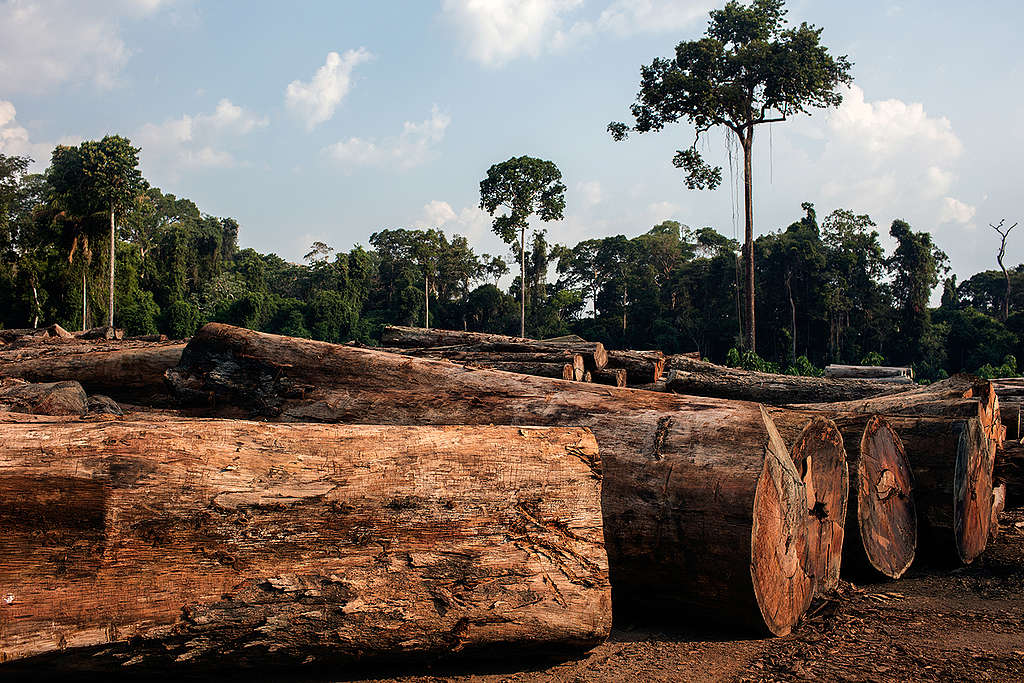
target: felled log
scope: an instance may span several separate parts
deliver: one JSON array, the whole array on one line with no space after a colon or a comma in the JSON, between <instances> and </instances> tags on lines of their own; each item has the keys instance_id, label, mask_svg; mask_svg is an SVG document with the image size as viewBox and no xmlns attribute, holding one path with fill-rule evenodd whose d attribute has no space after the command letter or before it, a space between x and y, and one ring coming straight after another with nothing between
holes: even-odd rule
<instances>
[{"instance_id":1,"label":"felled log","mask_svg":"<svg viewBox=\"0 0 1024 683\"><path fill-rule=\"evenodd\" d=\"M665 354L659 351L608 350L608 368L621 368L627 370L628 384L645 384L657 382L662 375L665 364Z\"/></svg>"},{"instance_id":2,"label":"felled log","mask_svg":"<svg viewBox=\"0 0 1024 683\"><path fill-rule=\"evenodd\" d=\"M991 518L989 530L989 539L994 540L1000 531L1000 519L1006 505L1006 495L1007 489L1005 484L1000 484L993 488L993 501Z\"/></svg>"},{"instance_id":3,"label":"felled log","mask_svg":"<svg viewBox=\"0 0 1024 683\"><path fill-rule=\"evenodd\" d=\"M74 333L74 337L84 340L95 340L99 339L110 340L122 340L124 337L124 330L108 326L101 326Z\"/></svg>"},{"instance_id":4,"label":"felled log","mask_svg":"<svg viewBox=\"0 0 1024 683\"><path fill-rule=\"evenodd\" d=\"M5 329L0 329L0 340L7 342L11 342L29 338L71 338L73 335L58 324L54 324L43 328Z\"/></svg>"},{"instance_id":5,"label":"felled log","mask_svg":"<svg viewBox=\"0 0 1024 683\"><path fill-rule=\"evenodd\" d=\"M831 364L825 367L825 377L844 378L879 379L884 378L905 378L909 381L913 379L913 372L911 367L863 366Z\"/></svg>"},{"instance_id":6,"label":"felled log","mask_svg":"<svg viewBox=\"0 0 1024 683\"><path fill-rule=\"evenodd\" d=\"M858 379L833 379L783 375L748 371L720 366L702 361L696 361L677 356L671 358L667 386L670 391L689 395L753 401L774 405L831 401L843 401L887 394L900 391L899 386Z\"/></svg>"},{"instance_id":7,"label":"felled log","mask_svg":"<svg viewBox=\"0 0 1024 683\"><path fill-rule=\"evenodd\" d=\"M559 349L530 352L506 352L482 350L473 346L448 346L446 347L412 348L390 347L376 347L377 350L424 358L444 359L460 363L518 363L571 364L573 368L573 376L567 379L582 380L585 369L583 355ZM555 376L553 375L537 375L541 376Z\"/></svg>"},{"instance_id":8,"label":"felled log","mask_svg":"<svg viewBox=\"0 0 1024 683\"><path fill-rule=\"evenodd\" d=\"M79 382L69 381L46 383L34 383L5 379L0 379L0 410L5 411L43 415L68 416L83 416L88 408L88 397Z\"/></svg>"},{"instance_id":9,"label":"felled log","mask_svg":"<svg viewBox=\"0 0 1024 683\"><path fill-rule=\"evenodd\" d=\"M584 342L572 340L539 340L484 333L396 326L385 326L381 337L383 345L407 348L420 348L450 346L478 346L480 350L516 352L530 352L560 350L565 350L583 355L589 368L603 369L607 364L607 352L601 342Z\"/></svg>"},{"instance_id":10,"label":"felled log","mask_svg":"<svg viewBox=\"0 0 1024 683\"><path fill-rule=\"evenodd\" d=\"M578 649L600 643L611 629L611 604L601 523L597 446L590 432L577 428L336 426L332 425L278 425L240 421L168 420L5 424L0 479L0 565L5 599L0 646L8 673L12 660L125 670L186 664L226 667L441 656L456 653Z\"/></svg>"},{"instance_id":11,"label":"felled log","mask_svg":"<svg viewBox=\"0 0 1024 683\"><path fill-rule=\"evenodd\" d=\"M791 456L807 490L807 522L808 548L817 584L816 592L825 594L838 588L844 541L844 529L847 519L847 503L849 487L849 476L846 452L842 435L833 421L821 416L808 416L785 411L769 411L789 449Z\"/></svg>"},{"instance_id":12,"label":"felled log","mask_svg":"<svg viewBox=\"0 0 1024 683\"><path fill-rule=\"evenodd\" d=\"M623 368L607 368L600 370L594 370L589 374L593 383L613 386L616 387L623 387L627 386L628 374L627 370Z\"/></svg>"},{"instance_id":13,"label":"felled log","mask_svg":"<svg viewBox=\"0 0 1024 683\"><path fill-rule=\"evenodd\" d=\"M179 366L167 372L168 381L183 404L204 408L209 414L241 404L253 414L280 420L422 424L463 424L576 425L591 428L599 444L604 470L602 504L613 591L619 608L678 616L679 610L695 619L711 618L735 626L752 625L779 635L788 632L810 602L814 580L806 566L806 490L771 420L757 404L693 398L471 369L443 362L255 332L220 324L207 324L190 340Z\"/></svg>"},{"instance_id":14,"label":"felled log","mask_svg":"<svg viewBox=\"0 0 1024 683\"><path fill-rule=\"evenodd\" d=\"M95 415L104 415L123 416L123 410L117 402L107 396L99 395L93 395L88 397L88 413L90 416Z\"/></svg>"},{"instance_id":15,"label":"felled log","mask_svg":"<svg viewBox=\"0 0 1024 683\"><path fill-rule=\"evenodd\" d=\"M519 362L513 362L478 360L463 363L469 367L488 369L540 377L554 378L571 381L575 381L575 373L574 366L570 363Z\"/></svg>"},{"instance_id":16,"label":"felled log","mask_svg":"<svg viewBox=\"0 0 1024 683\"><path fill-rule=\"evenodd\" d=\"M0 361L0 376L21 378L33 382L46 382L70 380L78 381L88 393L99 393L112 396L129 402L151 402L155 397L168 396L163 373L178 363L185 344L160 345L110 350L79 351L36 356L13 361Z\"/></svg>"}]
</instances>

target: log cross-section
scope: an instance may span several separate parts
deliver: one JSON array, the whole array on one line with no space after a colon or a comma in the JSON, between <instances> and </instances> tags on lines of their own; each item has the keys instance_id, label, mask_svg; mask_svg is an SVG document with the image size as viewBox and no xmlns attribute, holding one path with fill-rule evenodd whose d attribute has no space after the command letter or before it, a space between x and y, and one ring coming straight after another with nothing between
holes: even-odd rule
<instances>
[{"instance_id":1,"label":"log cross-section","mask_svg":"<svg viewBox=\"0 0 1024 683\"><path fill-rule=\"evenodd\" d=\"M97 423L37 418L25 422L3 418L0 452L0 663L0 679L21 663L29 670L160 667L180 663L225 667L437 657L449 654L547 650L574 651L603 641L611 626L611 604L599 498L600 463L593 435L581 428L351 426L181 419Z\"/></svg>"}]
</instances>

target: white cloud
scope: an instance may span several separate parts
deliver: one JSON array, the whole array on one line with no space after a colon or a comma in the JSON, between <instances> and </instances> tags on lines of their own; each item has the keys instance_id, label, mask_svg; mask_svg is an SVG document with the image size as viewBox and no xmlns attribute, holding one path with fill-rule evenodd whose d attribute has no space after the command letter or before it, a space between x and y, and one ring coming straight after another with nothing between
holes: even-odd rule
<instances>
[{"instance_id":1,"label":"white cloud","mask_svg":"<svg viewBox=\"0 0 1024 683\"><path fill-rule=\"evenodd\" d=\"M423 207L422 214L423 218L415 223L416 227L423 228L443 226L457 217L456 213L448 202L437 200L432 200Z\"/></svg>"},{"instance_id":2,"label":"white cloud","mask_svg":"<svg viewBox=\"0 0 1024 683\"><path fill-rule=\"evenodd\" d=\"M679 30L690 25L697 19L706 17L708 12L717 4L700 0L616 0L601 12L597 23L599 28L612 32L620 36L627 36L639 33L650 33Z\"/></svg>"},{"instance_id":3,"label":"white cloud","mask_svg":"<svg viewBox=\"0 0 1024 683\"><path fill-rule=\"evenodd\" d=\"M976 213L976 207L965 203L952 197L944 197L943 202L942 209L939 216L939 223L952 223L967 224L972 220Z\"/></svg>"},{"instance_id":4,"label":"white cloud","mask_svg":"<svg viewBox=\"0 0 1024 683\"><path fill-rule=\"evenodd\" d=\"M55 142L31 142L29 131L18 123L16 116L16 109L12 102L0 100L0 153L9 156L26 156L32 159L34 163L30 167L32 171L40 171L48 166L53 148L58 144L77 144L81 138L66 136Z\"/></svg>"},{"instance_id":5,"label":"white cloud","mask_svg":"<svg viewBox=\"0 0 1024 683\"><path fill-rule=\"evenodd\" d=\"M661 201L648 204L648 213L652 224L657 224L667 220L671 220L679 213L680 209L677 205L667 201Z\"/></svg>"},{"instance_id":6,"label":"white cloud","mask_svg":"<svg viewBox=\"0 0 1024 683\"><path fill-rule=\"evenodd\" d=\"M596 180L591 181L582 181L576 184L576 191L581 197L584 205L588 207L598 204L602 201L603 195L601 183Z\"/></svg>"},{"instance_id":7,"label":"white cloud","mask_svg":"<svg viewBox=\"0 0 1024 683\"><path fill-rule=\"evenodd\" d=\"M147 166L154 164L175 171L183 167L231 167L238 163L230 152L218 147L228 138L246 135L269 124L268 118L258 116L225 98L220 101L214 111L208 114L186 115L159 123L147 123L133 136L133 142L140 145L143 164Z\"/></svg>"},{"instance_id":8,"label":"white cloud","mask_svg":"<svg viewBox=\"0 0 1024 683\"><path fill-rule=\"evenodd\" d=\"M430 118L418 123L407 121L403 124L403 130L400 135L380 141L355 137L340 141L324 148L324 152L336 161L347 166L386 166L407 169L420 165L429 159L435 147L443 140L445 132L451 121L451 117L434 104Z\"/></svg>"},{"instance_id":9,"label":"white cloud","mask_svg":"<svg viewBox=\"0 0 1024 683\"><path fill-rule=\"evenodd\" d=\"M488 67L498 67L520 57L536 58L544 54L559 50L586 38L605 33L621 37L648 32L678 31L704 15L712 5L705 0L614 0L594 19L577 16L584 5L583 0L443 0L442 17L458 32L470 58Z\"/></svg>"},{"instance_id":10,"label":"white cloud","mask_svg":"<svg viewBox=\"0 0 1024 683\"><path fill-rule=\"evenodd\" d=\"M488 244L492 247L496 246L497 240L491 232L492 218L484 211L477 206L467 206L456 212L448 202L439 200L431 200L422 207L419 218L412 222L415 227L420 229L435 228L442 229L451 234L459 234L465 236L474 247L483 244Z\"/></svg>"},{"instance_id":11,"label":"white cloud","mask_svg":"<svg viewBox=\"0 0 1024 683\"><path fill-rule=\"evenodd\" d=\"M352 88L352 72L356 66L372 59L372 53L361 47L355 50L348 50L342 56L335 52L328 53L325 64L319 68L310 82L293 81L286 87L285 100L286 106L296 115L304 121L308 130L332 118L337 106Z\"/></svg>"},{"instance_id":12,"label":"white cloud","mask_svg":"<svg viewBox=\"0 0 1024 683\"><path fill-rule=\"evenodd\" d=\"M77 0L10 0L0 3L0 92L43 92L66 83L74 84L91 82L104 89L114 85L122 68L132 53L120 35L120 25L128 20L140 20L151 16L170 3L158 0L115 0L99 3L88 3Z\"/></svg>"},{"instance_id":13,"label":"white cloud","mask_svg":"<svg viewBox=\"0 0 1024 683\"><path fill-rule=\"evenodd\" d=\"M823 154L816 164L816 174L828 180L821 185L824 197L830 204L851 207L881 216L903 217L927 224L943 221L958 221L969 209L949 197L957 181L956 166L965 149L947 117L929 115L922 103L907 103L897 99L869 101L860 87L852 86L845 92L843 104L826 115L827 136Z\"/></svg>"}]
</instances>

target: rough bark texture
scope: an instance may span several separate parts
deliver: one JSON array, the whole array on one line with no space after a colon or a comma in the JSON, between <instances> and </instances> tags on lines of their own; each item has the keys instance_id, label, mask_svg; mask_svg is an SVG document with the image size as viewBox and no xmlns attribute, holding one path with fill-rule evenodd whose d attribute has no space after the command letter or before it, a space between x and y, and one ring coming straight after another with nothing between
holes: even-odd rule
<instances>
[{"instance_id":1,"label":"rough bark texture","mask_svg":"<svg viewBox=\"0 0 1024 683\"><path fill-rule=\"evenodd\" d=\"M103 346L62 345L46 348L47 353L26 353L27 349L0 352L0 376L15 377L34 382L73 380L80 382L87 392L107 394L131 402L151 402L155 397L168 396L163 373L177 364L184 348L184 343L167 344L107 349ZM8 354L20 354L20 360L13 360Z\"/></svg>"},{"instance_id":2,"label":"rough bark texture","mask_svg":"<svg viewBox=\"0 0 1024 683\"><path fill-rule=\"evenodd\" d=\"M181 400L213 412L239 404L256 414L282 420L423 424L493 424L576 425L592 428L600 447L605 477L601 496L612 581L618 608L677 615L680 608L691 618L757 626L779 634L787 633L809 604L814 582L806 567L806 490L770 420L756 404L686 397L470 369L448 363L260 333L209 323L189 342L180 365L167 375Z\"/></svg>"},{"instance_id":3,"label":"rough bark texture","mask_svg":"<svg viewBox=\"0 0 1024 683\"><path fill-rule=\"evenodd\" d=\"M463 363L467 366L541 377L554 378L570 381L575 381L575 373L574 366L570 363L520 362L490 361L484 360L476 360Z\"/></svg>"},{"instance_id":4,"label":"rough bark texture","mask_svg":"<svg viewBox=\"0 0 1024 683\"><path fill-rule=\"evenodd\" d=\"M534 352L506 352L479 350L472 346L451 346L447 347L413 348L387 347L375 348L377 350L417 357L449 360L460 363L476 362L529 363L556 363L563 365L567 363L573 365L574 373L573 379L580 380L585 370L584 359L582 355L562 350L557 350Z\"/></svg>"},{"instance_id":5,"label":"rough bark texture","mask_svg":"<svg viewBox=\"0 0 1024 683\"><path fill-rule=\"evenodd\" d=\"M607 365L608 357L603 345L599 342L582 342L570 339L537 340L526 338L484 333L449 330L428 330L417 328L394 326L386 326L382 333L382 344L406 348L419 348L467 345L479 346L481 350L520 352L566 350L583 355L589 367L599 369L603 368Z\"/></svg>"},{"instance_id":6,"label":"rough bark texture","mask_svg":"<svg viewBox=\"0 0 1024 683\"><path fill-rule=\"evenodd\" d=\"M0 379L0 411L60 416L84 416L88 408L88 398L81 385L74 381L68 381L45 383L32 383L8 379Z\"/></svg>"},{"instance_id":7,"label":"rough bark texture","mask_svg":"<svg viewBox=\"0 0 1024 683\"><path fill-rule=\"evenodd\" d=\"M660 351L641 351L625 350L619 351L613 350L608 352L608 369L621 368L627 370L627 377L629 385L655 383L661 378L666 362L665 355Z\"/></svg>"},{"instance_id":8,"label":"rough bark texture","mask_svg":"<svg viewBox=\"0 0 1024 683\"><path fill-rule=\"evenodd\" d=\"M782 410L769 411L790 451L791 456L807 488L808 508L807 523L809 552L813 562L817 584L816 593L833 592L838 586L843 549L849 486L849 476L846 452L842 435L833 420L820 416L810 416Z\"/></svg>"},{"instance_id":9,"label":"rough bark texture","mask_svg":"<svg viewBox=\"0 0 1024 683\"><path fill-rule=\"evenodd\" d=\"M97 327L74 333L74 337L79 339L86 340L100 339L111 340L122 340L124 337L124 330L115 328L110 323L107 326Z\"/></svg>"},{"instance_id":10,"label":"rough bark texture","mask_svg":"<svg viewBox=\"0 0 1024 683\"><path fill-rule=\"evenodd\" d=\"M900 386L870 380L803 377L748 371L720 366L702 361L690 360L680 356L672 356L667 385L670 391L683 394L753 401L774 405L831 401L844 401L900 391Z\"/></svg>"},{"instance_id":11,"label":"rough bark texture","mask_svg":"<svg viewBox=\"0 0 1024 683\"><path fill-rule=\"evenodd\" d=\"M428 657L460 652L582 648L603 641L611 627L610 592L602 538L597 447L588 430L502 427L404 427L264 424L252 422L168 419L160 421L5 423L0 461L0 572L4 601L0 634L0 661L28 659L27 665L130 668L187 663L219 666Z\"/></svg>"}]
</instances>

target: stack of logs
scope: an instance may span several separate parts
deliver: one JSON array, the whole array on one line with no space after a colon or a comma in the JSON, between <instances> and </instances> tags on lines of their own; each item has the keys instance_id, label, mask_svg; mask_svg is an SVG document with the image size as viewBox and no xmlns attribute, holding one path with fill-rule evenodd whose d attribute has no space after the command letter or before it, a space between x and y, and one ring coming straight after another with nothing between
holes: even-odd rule
<instances>
[{"instance_id":1,"label":"stack of logs","mask_svg":"<svg viewBox=\"0 0 1024 683\"><path fill-rule=\"evenodd\" d=\"M662 351L606 350L601 342L589 342L575 335L539 340L484 333L391 326L386 326L382 334L382 346L378 350L423 358L446 360L472 367L580 382L603 384L618 387L651 385L661 378L665 364L665 355Z\"/></svg>"},{"instance_id":2,"label":"stack of logs","mask_svg":"<svg viewBox=\"0 0 1024 683\"><path fill-rule=\"evenodd\" d=\"M1024 449L1005 440L1000 386L961 376L925 387L857 378L802 378L721 368L688 354L666 358L659 352L616 352L574 336L539 341L475 333L388 327L381 348L329 344L208 323L188 342L31 334L13 338L0 354L0 460L0 574L5 578L0 672L45 667L97 669L406 660L502 652L578 651L600 642L610 631L612 605L620 615L707 619L782 636L793 629L816 595L836 589L843 567L899 579L917 557L972 563L984 549L1007 491L1024 484ZM89 412L91 393L120 399L126 414ZM73 394L86 403L63 412L46 408ZM615 386L594 386L616 370Z\"/></svg>"}]
</instances>

